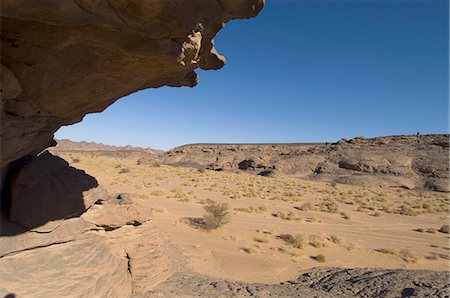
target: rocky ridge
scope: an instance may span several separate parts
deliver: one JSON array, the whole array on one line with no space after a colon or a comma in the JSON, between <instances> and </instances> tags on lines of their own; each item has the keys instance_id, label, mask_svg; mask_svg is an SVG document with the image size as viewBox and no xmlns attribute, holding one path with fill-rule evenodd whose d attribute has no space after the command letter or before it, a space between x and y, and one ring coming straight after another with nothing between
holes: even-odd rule
<instances>
[{"instance_id":1,"label":"rocky ridge","mask_svg":"<svg viewBox=\"0 0 450 298\"><path fill-rule=\"evenodd\" d=\"M373 138L358 137L350 140L344 140L334 143L312 144L195 144L178 147L160 155L146 156L138 161L139 164L150 165L157 165L161 164L205 168L218 171L223 170L241 170L261 175L295 175L303 178L366 186L399 187L411 189L425 189L449 192L449 135L422 135L418 136L404 135Z\"/></svg>"}]
</instances>

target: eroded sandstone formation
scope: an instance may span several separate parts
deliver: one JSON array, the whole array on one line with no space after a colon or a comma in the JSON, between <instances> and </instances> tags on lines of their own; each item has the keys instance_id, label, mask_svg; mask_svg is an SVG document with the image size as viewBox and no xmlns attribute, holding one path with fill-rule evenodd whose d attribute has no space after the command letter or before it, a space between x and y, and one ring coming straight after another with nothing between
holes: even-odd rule
<instances>
[{"instance_id":1,"label":"eroded sandstone formation","mask_svg":"<svg viewBox=\"0 0 450 298\"><path fill-rule=\"evenodd\" d=\"M21 166L21 160L32 157L53 144L53 133L62 126L80 122L86 113L100 112L119 98L141 89L165 86L196 86L198 78L194 70L199 67L203 69L220 69L224 64L226 59L215 50L213 38L226 22L232 19L255 17L263 7L264 0L179 0L175 1L153 0L74 0L70 1L48 0L3 0L1 5L1 153L0 165L3 181L11 169Z\"/></svg>"}]
</instances>

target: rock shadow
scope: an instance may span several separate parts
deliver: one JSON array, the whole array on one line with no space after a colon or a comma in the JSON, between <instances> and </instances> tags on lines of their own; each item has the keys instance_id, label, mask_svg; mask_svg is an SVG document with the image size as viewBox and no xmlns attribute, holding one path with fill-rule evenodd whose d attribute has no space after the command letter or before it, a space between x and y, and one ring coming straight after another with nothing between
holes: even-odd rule
<instances>
[{"instance_id":1,"label":"rock shadow","mask_svg":"<svg viewBox=\"0 0 450 298\"><path fill-rule=\"evenodd\" d=\"M27 162L8 179L9 195L7 199L10 203L9 212L3 212L0 227L0 236L10 236L43 226L50 221L59 220L80 215L96 201L100 199L96 191L98 184L97 180L83 171L72 167L63 159L46 151L35 158Z\"/></svg>"},{"instance_id":2,"label":"rock shadow","mask_svg":"<svg viewBox=\"0 0 450 298\"><path fill-rule=\"evenodd\" d=\"M208 230L207 226L204 219L203 218L195 217L185 217L181 219L190 226L196 229L207 230Z\"/></svg>"}]
</instances>

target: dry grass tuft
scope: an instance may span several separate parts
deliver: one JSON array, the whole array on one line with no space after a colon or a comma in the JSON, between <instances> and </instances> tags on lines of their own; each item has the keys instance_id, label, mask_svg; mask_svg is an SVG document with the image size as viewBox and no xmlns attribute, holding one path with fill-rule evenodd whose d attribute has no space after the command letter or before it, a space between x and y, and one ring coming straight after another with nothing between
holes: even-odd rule
<instances>
[{"instance_id":1,"label":"dry grass tuft","mask_svg":"<svg viewBox=\"0 0 450 298\"><path fill-rule=\"evenodd\" d=\"M316 248L321 248L326 246L326 243L324 238L318 235L311 235L309 238L309 245L310 245Z\"/></svg>"},{"instance_id":2,"label":"dry grass tuft","mask_svg":"<svg viewBox=\"0 0 450 298\"><path fill-rule=\"evenodd\" d=\"M337 244L342 244L343 242L343 240L339 237L335 235L330 235L330 239L329 239L332 243Z\"/></svg>"},{"instance_id":3,"label":"dry grass tuft","mask_svg":"<svg viewBox=\"0 0 450 298\"><path fill-rule=\"evenodd\" d=\"M326 262L326 258L323 254L319 254L319 255L311 257L313 259L317 261L317 262L324 263Z\"/></svg>"},{"instance_id":4,"label":"dry grass tuft","mask_svg":"<svg viewBox=\"0 0 450 298\"><path fill-rule=\"evenodd\" d=\"M393 255L397 254L397 251L395 249L387 248L378 248L380 249L375 249L375 251L385 254L389 254Z\"/></svg>"},{"instance_id":5,"label":"dry grass tuft","mask_svg":"<svg viewBox=\"0 0 450 298\"><path fill-rule=\"evenodd\" d=\"M442 226L438 231L442 233L449 234L449 226L450 225L446 224Z\"/></svg>"},{"instance_id":6,"label":"dry grass tuft","mask_svg":"<svg viewBox=\"0 0 450 298\"><path fill-rule=\"evenodd\" d=\"M407 249L403 249L401 250L400 250L398 255L399 255L401 259L408 263L415 263L418 261L419 257L417 254Z\"/></svg>"},{"instance_id":7,"label":"dry grass tuft","mask_svg":"<svg viewBox=\"0 0 450 298\"><path fill-rule=\"evenodd\" d=\"M306 247L308 244L307 238L304 235L300 234L293 235L289 234L282 234L278 236L278 237L283 240L288 244L296 248L302 249Z\"/></svg>"}]
</instances>

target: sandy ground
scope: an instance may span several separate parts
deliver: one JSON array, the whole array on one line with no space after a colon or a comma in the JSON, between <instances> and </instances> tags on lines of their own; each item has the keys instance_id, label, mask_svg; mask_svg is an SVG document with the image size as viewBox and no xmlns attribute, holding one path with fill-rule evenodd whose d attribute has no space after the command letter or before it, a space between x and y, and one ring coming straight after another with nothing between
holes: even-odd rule
<instances>
[{"instance_id":1,"label":"sandy ground","mask_svg":"<svg viewBox=\"0 0 450 298\"><path fill-rule=\"evenodd\" d=\"M309 181L291 177L262 177L244 173L217 172L164 166L152 167L137 165L136 160L77 153L57 153L75 167L84 170L95 178L111 193L130 193L143 204L153 208L155 224L173 245L183 253L189 270L214 277L252 283L274 283L297 278L300 272L315 267L410 269L421 269L441 271L449 270L449 235L436 231L448 221L448 194L405 190L362 187ZM225 202L231 206L230 222L216 230L206 231L190 224L189 219L201 218L204 213L203 207L210 201ZM302 234L306 246L301 249L294 247L280 238L281 234ZM320 262L313 258L318 255L323 255L326 261ZM423 232L415 231L421 228Z\"/></svg>"}]
</instances>

